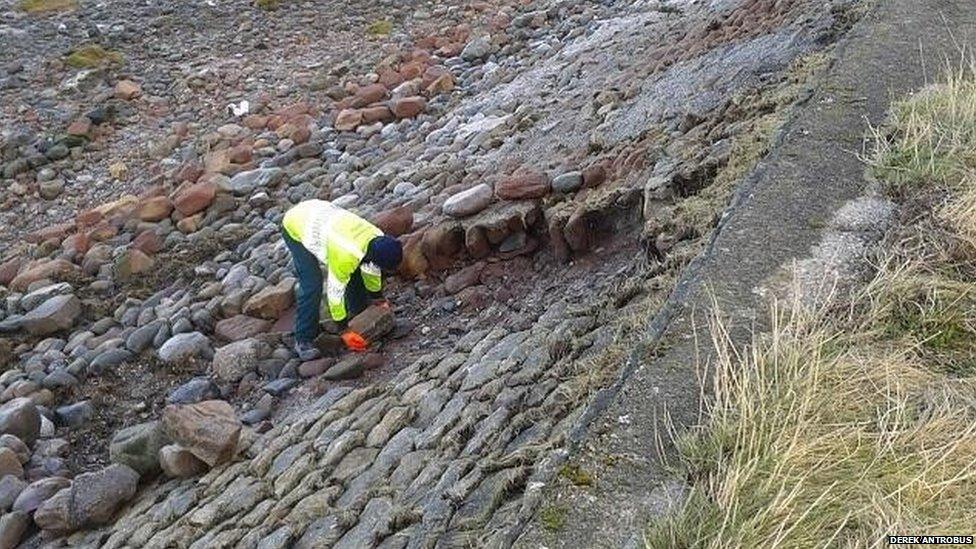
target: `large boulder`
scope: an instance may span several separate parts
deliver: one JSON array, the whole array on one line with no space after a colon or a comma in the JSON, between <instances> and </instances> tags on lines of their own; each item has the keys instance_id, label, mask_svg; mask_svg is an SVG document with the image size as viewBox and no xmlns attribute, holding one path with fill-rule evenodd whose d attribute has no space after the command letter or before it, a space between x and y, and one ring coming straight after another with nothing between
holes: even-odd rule
<instances>
[{"instance_id":1,"label":"large boulder","mask_svg":"<svg viewBox=\"0 0 976 549\"><path fill-rule=\"evenodd\" d=\"M145 477L158 473L160 466L158 459L159 450L167 443L159 421L152 421L131 426L118 431L113 438L109 447L110 460L114 463L126 465Z\"/></svg>"},{"instance_id":2,"label":"large boulder","mask_svg":"<svg viewBox=\"0 0 976 549\"><path fill-rule=\"evenodd\" d=\"M33 400L29 398L16 398L0 407L0 434L10 434L15 436L26 444L31 445L39 435L41 423L41 416Z\"/></svg>"},{"instance_id":3,"label":"large boulder","mask_svg":"<svg viewBox=\"0 0 976 549\"><path fill-rule=\"evenodd\" d=\"M70 328L81 313L81 301L72 294L51 297L26 314L21 321L22 328L34 335L46 335Z\"/></svg>"},{"instance_id":4,"label":"large boulder","mask_svg":"<svg viewBox=\"0 0 976 549\"><path fill-rule=\"evenodd\" d=\"M138 472L125 465L113 464L99 471L78 475L73 481L70 488L63 489L46 501L35 511L34 518L36 525L45 530L61 533L74 531L80 528L108 523L119 507L135 495L139 478Z\"/></svg>"},{"instance_id":5,"label":"large boulder","mask_svg":"<svg viewBox=\"0 0 976 549\"><path fill-rule=\"evenodd\" d=\"M230 404L221 400L211 400L189 405L169 405L164 410L162 420L164 431L171 439L188 450L211 467L231 460L235 454L242 426Z\"/></svg>"},{"instance_id":6,"label":"large boulder","mask_svg":"<svg viewBox=\"0 0 976 549\"><path fill-rule=\"evenodd\" d=\"M270 320L277 320L282 313L291 307L294 301L293 287L295 282L293 278L284 278L278 284L265 287L250 297L244 304L243 311L245 315Z\"/></svg>"},{"instance_id":7,"label":"large boulder","mask_svg":"<svg viewBox=\"0 0 976 549\"><path fill-rule=\"evenodd\" d=\"M267 344L259 340L251 338L230 343L216 350L212 364L213 371L217 378L226 382L238 382L248 373L256 370L259 361L270 353L270 348Z\"/></svg>"}]
</instances>

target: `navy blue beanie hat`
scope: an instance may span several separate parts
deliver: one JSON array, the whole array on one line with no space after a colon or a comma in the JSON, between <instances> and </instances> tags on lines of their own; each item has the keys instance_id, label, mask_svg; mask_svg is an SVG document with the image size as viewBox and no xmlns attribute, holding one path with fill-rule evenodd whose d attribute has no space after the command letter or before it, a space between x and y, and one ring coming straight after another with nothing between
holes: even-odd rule
<instances>
[{"instance_id":1,"label":"navy blue beanie hat","mask_svg":"<svg viewBox=\"0 0 976 549\"><path fill-rule=\"evenodd\" d=\"M398 239L385 235L373 238L369 243L366 256L364 259L375 264L383 270L392 271L397 269L402 259L402 246Z\"/></svg>"}]
</instances>

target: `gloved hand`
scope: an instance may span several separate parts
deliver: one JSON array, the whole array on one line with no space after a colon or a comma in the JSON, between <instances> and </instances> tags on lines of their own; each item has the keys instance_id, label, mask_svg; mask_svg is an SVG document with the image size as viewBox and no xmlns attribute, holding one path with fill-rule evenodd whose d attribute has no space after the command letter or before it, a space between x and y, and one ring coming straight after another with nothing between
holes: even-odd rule
<instances>
[{"instance_id":1,"label":"gloved hand","mask_svg":"<svg viewBox=\"0 0 976 549\"><path fill-rule=\"evenodd\" d=\"M366 339L360 334L351 330L347 330L340 336L348 350L355 352L362 352L366 350L368 343Z\"/></svg>"}]
</instances>

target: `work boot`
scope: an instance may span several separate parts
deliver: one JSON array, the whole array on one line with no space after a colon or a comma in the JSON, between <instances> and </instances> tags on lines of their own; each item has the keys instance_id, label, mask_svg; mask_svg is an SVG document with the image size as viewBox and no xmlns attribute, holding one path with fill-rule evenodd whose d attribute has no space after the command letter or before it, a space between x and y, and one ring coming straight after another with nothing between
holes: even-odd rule
<instances>
[{"instance_id":1,"label":"work boot","mask_svg":"<svg viewBox=\"0 0 976 549\"><path fill-rule=\"evenodd\" d=\"M296 341L295 344L294 349L301 361L306 362L319 358L321 354L318 348L313 343L305 341Z\"/></svg>"}]
</instances>

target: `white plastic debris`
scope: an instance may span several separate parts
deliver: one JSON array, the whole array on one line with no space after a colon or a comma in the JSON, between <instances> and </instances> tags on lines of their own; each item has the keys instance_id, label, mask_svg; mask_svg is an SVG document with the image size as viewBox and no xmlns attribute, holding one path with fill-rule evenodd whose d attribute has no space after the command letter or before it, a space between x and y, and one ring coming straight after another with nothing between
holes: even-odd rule
<instances>
[{"instance_id":1,"label":"white plastic debris","mask_svg":"<svg viewBox=\"0 0 976 549\"><path fill-rule=\"evenodd\" d=\"M239 117L248 114L250 106L248 100L243 100L237 104L231 103L227 105L228 112L234 116Z\"/></svg>"}]
</instances>

